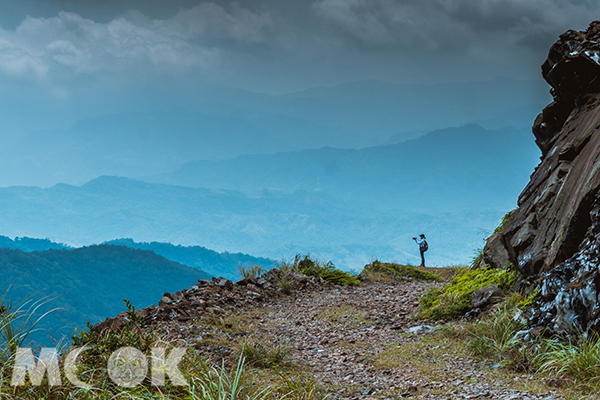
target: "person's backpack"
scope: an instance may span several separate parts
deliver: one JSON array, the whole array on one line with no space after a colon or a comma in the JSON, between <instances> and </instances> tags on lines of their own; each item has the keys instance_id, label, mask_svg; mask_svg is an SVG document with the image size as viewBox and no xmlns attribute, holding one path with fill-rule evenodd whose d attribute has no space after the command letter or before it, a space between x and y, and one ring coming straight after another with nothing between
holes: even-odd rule
<instances>
[{"instance_id":1,"label":"person's backpack","mask_svg":"<svg viewBox=\"0 0 600 400\"><path fill-rule=\"evenodd\" d=\"M423 244L423 251L427 251L428 249L428 244L426 240L425 240Z\"/></svg>"}]
</instances>

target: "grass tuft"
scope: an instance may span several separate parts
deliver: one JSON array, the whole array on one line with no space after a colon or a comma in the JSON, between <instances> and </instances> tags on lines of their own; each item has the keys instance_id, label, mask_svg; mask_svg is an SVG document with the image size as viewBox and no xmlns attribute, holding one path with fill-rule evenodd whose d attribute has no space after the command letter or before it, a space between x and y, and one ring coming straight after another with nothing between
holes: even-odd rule
<instances>
[{"instance_id":1,"label":"grass tuft","mask_svg":"<svg viewBox=\"0 0 600 400\"><path fill-rule=\"evenodd\" d=\"M283 398L291 400L324 400L327 396L321 388L318 382L314 378L305 376L298 374L286 375L282 376L282 380L278 389L279 392Z\"/></svg>"},{"instance_id":2,"label":"grass tuft","mask_svg":"<svg viewBox=\"0 0 600 400\"><path fill-rule=\"evenodd\" d=\"M585 382L596 386L600 385L600 334L593 332L586 338L582 337L576 342L569 341L564 343L556 341L548 341L548 348L543 354L539 356L541 363L539 370L542 372L546 372L558 375L566 375L572 378L576 381Z\"/></svg>"},{"instance_id":3,"label":"grass tuft","mask_svg":"<svg viewBox=\"0 0 600 400\"><path fill-rule=\"evenodd\" d=\"M259 391L253 391L251 387L245 383L245 359L240 357L236 367L229 372L222 364L220 368L208 368L203 365L201 372L192 378L190 394L192 400L232 400L236 399L259 400L264 400L269 399L276 387L268 384Z\"/></svg>"},{"instance_id":4,"label":"grass tuft","mask_svg":"<svg viewBox=\"0 0 600 400\"><path fill-rule=\"evenodd\" d=\"M262 267L257 265L250 267L239 265L238 270L240 274L244 279L249 280L255 281L262 275L264 271Z\"/></svg>"},{"instance_id":5,"label":"grass tuft","mask_svg":"<svg viewBox=\"0 0 600 400\"><path fill-rule=\"evenodd\" d=\"M471 354L493 360L518 370L526 370L529 366L529 355L525 346L520 341L515 338L517 333L527 327L527 326L518 308L511 307L508 303L504 303L493 315L485 317L478 321L466 327L467 347Z\"/></svg>"},{"instance_id":6,"label":"grass tuft","mask_svg":"<svg viewBox=\"0 0 600 400\"><path fill-rule=\"evenodd\" d=\"M244 358L248 363L256 367L263 368L272 368L285 367L289 362L289 357L291 353L291 348L287 345L278 343L266 344L245 340L241 344L237 350L238 355Z\"/></svg>"},{"instance_id":7,"label":"grass tuft","mask_svg":"<svg viewBox=\"0 0 600 400\"><path fill-rule=\"evenodd\" d=\"M475 252L475 253L470 264L471 268L476 268L480 266L483 262L484 261L483 248L478 248Z\"/></svg>"}]
</instances>

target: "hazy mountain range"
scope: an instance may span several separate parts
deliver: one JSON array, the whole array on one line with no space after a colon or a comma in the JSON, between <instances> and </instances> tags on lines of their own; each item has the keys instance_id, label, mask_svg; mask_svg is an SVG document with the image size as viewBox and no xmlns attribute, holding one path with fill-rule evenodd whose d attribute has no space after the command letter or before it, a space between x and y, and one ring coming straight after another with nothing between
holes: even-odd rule
<instances>
[{"instance_id":1,"label":"hazy mountain range","mask_svg":"<svg viewBox=\"0 0 600 400\"><path fill-rule=\"evenodd\" d=\"M355 149L384 144L393 144L413 138L435 129L477 123L490 130L507 126L530 127L535 116L549 100L546 87L540 81L520 81L506 79L487 82L426 85L395 85L372 80L356 82L330 87L321 87L284 95L270 95L220 87L182 95L180 100L172 101L171 108L156 112L143 96L123 99L106 99L95 115L72 122L74 115L90 114L90 105L69 104L68 99L59 103L37 99L40 116L19 121L19 130L39 126L39 120L54 121L48 125L62 127L33 130L14 139L6 139L0 151L0 186L19 185L51 186L58 183L82 184L101 175L116 175L136 178L168 172L187 162L202 160L224 160L244 154L264 154L330 147ZM13 129L10 120L19 112L4 114L6 130ZM14 104L6 104L8 110L14 108Z\"/></svg>"},{"instance_id":2,"label":"hazy mountain range","mask_svg":"<svg viewBox=\"0 0 600 400\"><path fill-rule=\"evenodd\" d=\"M419 233L427 234L431 250L427 256L431 264L444 265L469 261L474 250L497 224L504 213L515 207L514 201L537 161L538 151L527 131L512 129L490 131L472 125L461 128L437 131L412 141L358 150L323 149L259 156L241 157L227 161L194 163L184 166L184 170L151 178L159 181L172 182L189 187L144 182L118 177L100 177L80 187L62 184L45 189L30 187L12 187L0 189L0 223L6 235L43 237L76 246L102 242L125 236L139 242L167 242L189 246L199 245L219 251L240 252L277 260L308 252L324 259L330 259L343 269L359 269L375 257L401 262L418 262L418 251L410 238Z\"/></svg>"},{"instance_id":3,"label":"hazy mountain range","mask_svg":"<svg viewBox=\"0 0 600 400\"><path fill-rule=\"evenodd\" d=\"M507 209L514 205L514 198L506 193L518 193L525 179L532 170L539 151L533 142L529 130L509 128L486 130L477 125L468 125L460 128L451 128L435 131L416 139L393 145L366 148L358 150L326 148L268 155L248 155L222 161L199 161L186 164L176 171L150 178L148 181L196 187L232 189L251 192L267 189L291 193L298 190L322 192L343 199L371 203L380 208L432 213L484 208Z\"/></svg>"}]
</instances>

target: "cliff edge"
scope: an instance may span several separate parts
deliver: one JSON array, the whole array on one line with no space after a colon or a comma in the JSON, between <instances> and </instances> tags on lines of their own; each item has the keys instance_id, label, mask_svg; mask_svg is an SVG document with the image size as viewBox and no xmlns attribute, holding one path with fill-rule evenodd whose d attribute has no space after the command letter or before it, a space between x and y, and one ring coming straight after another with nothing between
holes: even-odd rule
<instances>
[{"instance_id":1,"label":"cliff edge","mask_svg":"<svg viewBox=\"0 0 600 400\"><path fill-rule=\"evenodd\" d=\"M541 160L518 199L518 208L507 216L501 229L489 238L484 249L484 261L497 268L512 263L524 277L522 286L539 291L530 324L533 329L553 334L564 334L600 330L600 260L598 256L600 237L600 21L595 21L584 31L566 31L551 48L542 68L542 76L550 84L553 100L536 119L533 128L537 144L542 152Z\"/></svg>"}]
</instances>

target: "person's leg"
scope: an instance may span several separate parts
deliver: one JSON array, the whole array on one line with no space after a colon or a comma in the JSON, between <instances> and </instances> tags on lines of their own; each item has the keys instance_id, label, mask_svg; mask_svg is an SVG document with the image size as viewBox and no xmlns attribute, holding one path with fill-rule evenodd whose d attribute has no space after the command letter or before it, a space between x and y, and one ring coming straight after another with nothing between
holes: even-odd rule
<instances>
[{"instance_id":1,"label":"person's leg","mask_svg":"<svg viewBox=\"0 0 600 400\"><path fill-rule=\"evenodd\" d=\"M421 260L422 260L421 262L421 266L425 266L424 252L421 248L420 250Z\"/></svg>"}]
</instances>

